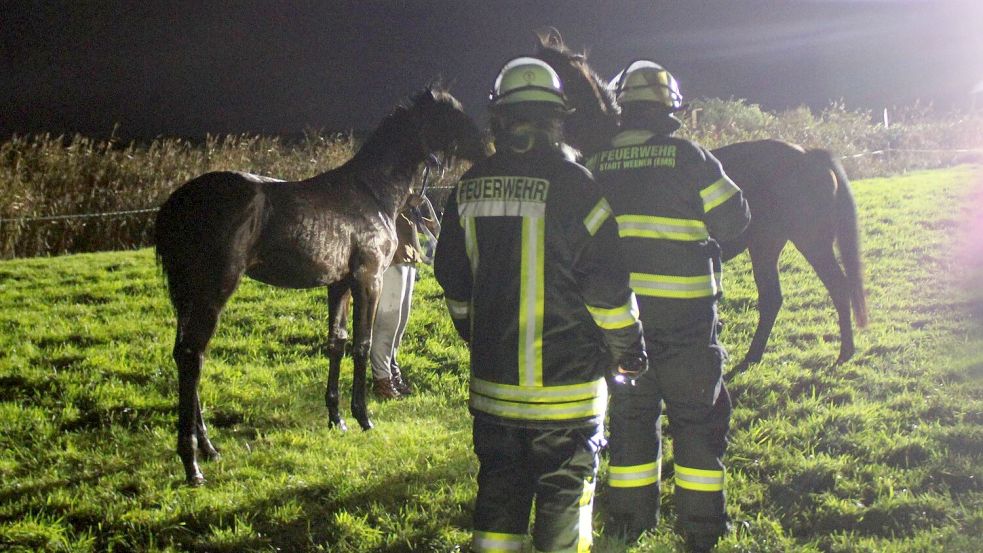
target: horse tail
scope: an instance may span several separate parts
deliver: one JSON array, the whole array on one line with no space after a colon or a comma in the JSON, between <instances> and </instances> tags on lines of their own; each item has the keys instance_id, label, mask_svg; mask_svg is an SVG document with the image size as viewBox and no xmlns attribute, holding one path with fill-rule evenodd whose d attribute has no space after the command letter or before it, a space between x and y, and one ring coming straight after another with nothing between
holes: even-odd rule
<instances>
[{"instance_id":1,"label":"horse tail","mask_svg":"<svg viewBox=\"0 0 983 553\"><path fill-rule=\"evenodd\" d=\"M857 327L867 326L868 318L863 273L863 266L860 253L860 242L856 206L849 180L841 163L828 150L810 150L806 153L832 173L836 182L835 193L836 239L847 280L851 293L851 303L854 311Z\"/></svg>"},{"instance_id":2,"label":"horse tail","mask_svg":"<svg viewBox=\"0 0 983 553\"><path fill-rule=\"evenodd\" d=\"M181 280L179 276L185 263L183 257L181 244L186 242L185 222L181 207L185 203L182 190L178 188L164 203L160 208L155 219L154 234L155 256L156 262L167 285L172 304L177 305L178 300L181 295L178 289Z\"/></svg>"}]
</instances>

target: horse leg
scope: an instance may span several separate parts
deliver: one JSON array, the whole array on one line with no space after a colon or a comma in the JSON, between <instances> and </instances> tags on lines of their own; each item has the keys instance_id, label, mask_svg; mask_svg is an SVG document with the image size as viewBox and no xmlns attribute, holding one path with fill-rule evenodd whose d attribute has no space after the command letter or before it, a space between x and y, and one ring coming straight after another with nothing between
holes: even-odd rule
<instances>
[{"instance_id":1,"label":"horse leg","mask_svg":"<svg viewBox=\"0 0 983 553\"><path fill-rule=\"evenodd\" d=\"M221 313L227 301L239 284L245 265L244 260L238 256L230 259L211 266L221 277L217 279L200 279L193 285L188 286L193 280L186 278L169 280L177 287L172 297L178 314L178 327L173 354L179 373L178 452L184 466L187 482L196 486L204 483L204 477L196 460L199 452L207 459L218 458L218 452L209 440L201 411L198 389L205 350L214 333ZM202 267L200 272L209 273L209 267Z\"/></svg>"},{"instance_id":2,"label":"horse leg","mask_svg":"<svg viewBox=\"0 0 983 553\"><path fill-rule=\"evenodd\" d=\"M837 312L840 335L840 351L836 363L840 364L851 358L855 350L850 309L850 285L834 254L832 243L832 239L821 243L809 242L795 245L814 269L830 295Z\"/></svg>"},{"instance_id":3,"label":"horse leg","mask_svg":"<svg viewBox=\"0 0 983 553\"><path fill-rule=\"evenodd\" d=\"M199 393L196 388L195 395L196 419L196 434L198 450L205 460L210 461L216 460L220 458L220 454L210 441L207 435L207 430L202 415L201 410Z\"/></svg>"},{"instance_id":4,"label":"horse leg","mask_svg":"<svg viewBox=\"0 0 983 553\"><path fill-rule=\"evenodd\" d=\"M351 293L349 285L331 285L328 290L329 324L329 341L328 345L329 359L329 374L325 394L325 402L329 415L328 427L339 428L342 432L347 431L347 426L339 413L339 393L338 386L341 364L348 337L347 326Z\"/></svg>"},{"instance_id":5,"label":"horse leg","mask_svg":"<svg viewBox=\"0 0 983 553\"><path fill-rule=\"evenodd\" d=\"M353 356L354 364L353 387L351 405L353 415L364 430L372 429L372 424L369 419L366 404L366 376L374 319L382 284L381 270L377 275L363 278L355 287L353 318L354 341Z\"/></svg>"},{"instance_id":6,"label":"horse leg","mask_svg":"<svg viewBox=\"0 0 983 553\"><path fill-rule=\"evenodd\" d=\"M752 244L749 250L752 263L752 268L758 294L759 321L747 353L743 361L735 369L736 373L746 370L748 366L761 360L774 324L783 302L781 287L778 269L778 258L787 241L783 240L773 240L763 244Z\"/></svg>"},{"instance_id":7,"label":"horse leg","mask_svg":"<svg viewBox=\"0 0 983 553\"><path fill-rule=\"evenodd\" d=\"M187 483L196 486L204 484L204 478L197 461L197 453L200 448L206 457L217 457L217 452L208 439L205 430L200 409L198 390L205 349L215 329L221 307L210 307L179 314L177 335L173 352L173 356L178 368L179 384L178 426L177 451L185 470Z\"/></svg>"}]
</instances>

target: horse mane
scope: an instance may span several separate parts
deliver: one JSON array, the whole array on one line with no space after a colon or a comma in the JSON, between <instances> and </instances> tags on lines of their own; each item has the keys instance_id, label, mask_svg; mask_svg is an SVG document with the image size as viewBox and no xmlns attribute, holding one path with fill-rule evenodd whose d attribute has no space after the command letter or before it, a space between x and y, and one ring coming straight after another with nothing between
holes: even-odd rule
<instances>
[{"instance_id":1,"label":"horse mane","mask_svg":"<svg viewBox=\"0 0 983 553\"><path fill-rule=\"evenodd\" d=\"M393 109L370 134L352 159L369 157L376 160L381 156L386 156L397 150L402 145L418 136L417 131L424 120L419 115L427 103L446 103L459 110L463 109L460 102L450 94L449 90L439 82L434 81L421 91L398 103Z\"/></svg>"},{"instance_id":2,"label":"horse mane","mask_svg":"<svg viewBox=\"0 0 983 553\"><path fill-rule=\"evenodd\" d=\"M579 81L567 78L563 83L565 88L577 86L576 82L586 82L590 88L592 95L597 101L593 104L599 112L608 117L613 117L617 118L620 114L620 107L616 101L614 94L608 89L606 80L597 74L587 63L587 52L576 53L570 50L564 42L560 33L556 28L551 27L537 32L539 43L536 55L548 63L559 72L563 72L567 66L578 73Z\"/></svg>"}]
</instances>

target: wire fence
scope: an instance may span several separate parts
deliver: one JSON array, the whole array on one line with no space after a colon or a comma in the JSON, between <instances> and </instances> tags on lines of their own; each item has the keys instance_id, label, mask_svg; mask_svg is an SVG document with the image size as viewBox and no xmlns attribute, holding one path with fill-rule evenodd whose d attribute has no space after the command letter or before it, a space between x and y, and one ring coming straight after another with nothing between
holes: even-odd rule
<instances>
[{"instance_id":1,"label":"wire fence","mask_svg":"<svg viewBox=\"0 0 983 553\"><path fill-rule=\"evenodd\" d=\"M107 218L149 213L158 211L160 207L150 207L137 209L92 213L62 214L9 218L0 218L0 223L12 223L17 224L93 218ZM972 154L983 155L983 149L888 149L876 150L841 156L841 160L854 159L878 155L921 153L928 154ZM430 185L428 190L454 190L454 185Z\"/></svg>"},{"instance_id":2,"label":"wire fence","mask_svg":"<svg viewBox=\"0 0 983 553\"><path fill-rule=\"evenodd\" d=\"M125 197L120 197L118 203L103 202L104 209L90 205L88 211L77 213L29 214L0 216L0 259L131 249L153 245L154 219L159 207L123 209L126 205ZM951 148L884 148L840 156L848 175L863 178L905 172L909 170L948 166L964 162L983 162L983 149ZM442 212L461 171L448 171L425 190L438 212ZM61 201L59 205L70 206L71 201ZM95 185L91 190L98 192L99 188ZM131 198L138 201L146 198Z\"/></svg>"},{"instance_id":3,"label":"wire fence","mask_svg":"<svg viewBox=\"0 0 983 553\"><path fill-rule=\"evenodd\" d=\"M0 218L0 223L11 223L44 222L92 218L112 217L148 213L156 212L161 208L153 207L151 208L146 208L129 210L93 213L68 214L13 218Z\"/></svg>"}]
</instances>

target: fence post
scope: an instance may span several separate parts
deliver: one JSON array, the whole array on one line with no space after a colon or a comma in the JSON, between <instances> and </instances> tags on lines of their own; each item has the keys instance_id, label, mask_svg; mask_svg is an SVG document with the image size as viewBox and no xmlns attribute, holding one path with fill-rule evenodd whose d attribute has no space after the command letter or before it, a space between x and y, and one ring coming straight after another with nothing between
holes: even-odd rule
<instances>
[{"instance_id":1,"label":"fence post","mask_svg":"<svg viewBox=\"0 0 983 553\"><path fill-rule=\"evenodd\" d=\"M887 134L887 142L884 155L885 163L889 168L891 166L893 154L893 144L891 140L890 133ZM883 110L882 118L885 129L890 129L890 124L889 111L886 106Z\"/></svg>"}]
</instances>

